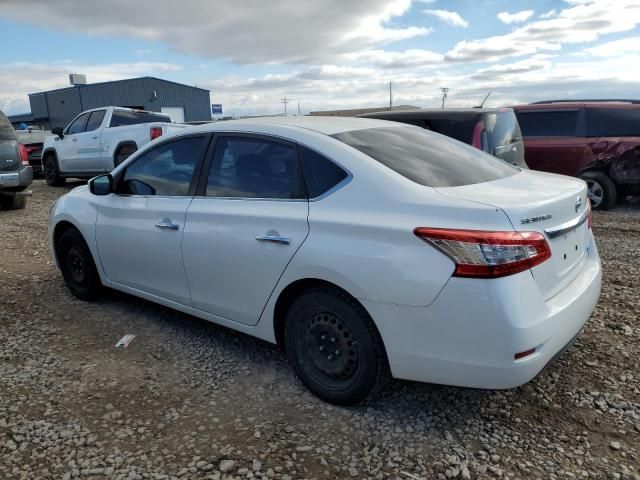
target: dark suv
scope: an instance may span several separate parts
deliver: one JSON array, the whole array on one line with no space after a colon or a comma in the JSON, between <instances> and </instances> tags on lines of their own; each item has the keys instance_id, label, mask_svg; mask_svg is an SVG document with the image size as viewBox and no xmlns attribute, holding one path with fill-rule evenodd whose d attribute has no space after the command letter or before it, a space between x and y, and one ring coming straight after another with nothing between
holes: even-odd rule
<instances>
[{"instance_id":1,"label":"dark suv","mask_svg":"<svg viewBox=\"0 0 640 480\"><path fill-rule=\"evenodd\" d=\"M32 183L33 174L32 169L28 164L27 152L23 145L18 143L14 129L4 113L0 111L0 208L5 209L17 209L24 208L26 204L26 196L23 194L25 189Z\"/></svg>"},{"instance_id":2,"label":"dark suv","mask_svg":"<svg viewBox=\"0 0 640 480\"><path fill-rule=\"evenodd\" d=\"M524 148L520 130L516 116L511 108L471 108L467 109L422 109L399 111L384 111L360 115L362 117L395 121L415 125L453 138L468 144L522 168L527 168L524 157Z\"/></svg>"},{"instance_id":3,"label":"dark suv","mask_svg":"<svg viewBox=\"0 0 640 480\"><path fill-rule=\"evenodd\" d=\"M524 136L527 164L533 169L580 177L587 182L589 189L588 194L594 208L607 209L615 205L617 198L632 194L640 193L640 101L602 101L586 100L582 101L547 101L514 107Z\"/></svg>"}]
</instances>

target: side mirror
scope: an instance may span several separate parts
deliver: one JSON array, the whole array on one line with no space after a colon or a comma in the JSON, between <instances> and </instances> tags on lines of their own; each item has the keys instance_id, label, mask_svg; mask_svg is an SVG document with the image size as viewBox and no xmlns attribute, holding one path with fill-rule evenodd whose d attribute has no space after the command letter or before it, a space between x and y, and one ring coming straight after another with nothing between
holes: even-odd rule
<instances>
[{"instance_id":1,"label":"side mirror","mask_svg":"<svg viewBox=\"0 0 640 480\"><path fill-rule=\"evenodd\" d=\"M61 127L53 127L51 131L53 133L51 134L57 135L60 139L64 138L63 128Z\"/></svg>"},{"instance_id":2,"label":"side mirror","mask_svg":"<svg viewBox=\"0 0 640 480\"><path fill-rule=\"evenodd\" d=\"M102 196L107 195L113 192L113 177L109 174L102 175L92 178L88 183L90 192L95 195Z\"/></svg>"}]
</instances>

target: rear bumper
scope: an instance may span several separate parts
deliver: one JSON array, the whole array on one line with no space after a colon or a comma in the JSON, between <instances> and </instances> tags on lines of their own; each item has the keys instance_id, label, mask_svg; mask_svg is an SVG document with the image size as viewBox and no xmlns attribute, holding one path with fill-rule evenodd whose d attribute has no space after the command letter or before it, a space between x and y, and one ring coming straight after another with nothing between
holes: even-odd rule
<instances>
[{"instance_id":1,"label":"rear bumper","mask_svg":"<svg viewBox=\"0 0 640 480\"><path fill-rule=\"evenodd\" d=\"M0 172L0 189L15 190L19 190L28 186L33 182L33 169L29 166L23 166L18 172Z\"/></svg>"},{"instance_id":2,"label":"rear bumper","mask_svg":"<svg viewBox=\"0 0 640 480\"><path fill-rule=\"evenodd\" d=\"M580 272L574 280L555 296L545 301L529 271L500 279L484 280L452 277L434 302L429 307L410 307L363 301L379 329L383 338L394 378L468 387L498 389L516 387L531 380L568 345L578 336L597 303L601 286L601 267L595 243L591 236L591 247ZM536 352L516 361L514 355L534 348Z\"/></svg>"}]
</instances>

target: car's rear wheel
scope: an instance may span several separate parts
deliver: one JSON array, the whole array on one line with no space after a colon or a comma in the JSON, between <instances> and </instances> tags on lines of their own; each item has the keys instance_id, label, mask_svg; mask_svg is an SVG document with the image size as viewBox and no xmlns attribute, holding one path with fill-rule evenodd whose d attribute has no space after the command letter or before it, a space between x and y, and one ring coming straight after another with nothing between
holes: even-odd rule
<instances>
[{"instance_id":1,"label":"car's rear wheel","mask_svg":"<svg viewBox=\"0 0 640 480\"><path fill-rule=\"evenodd\" d=\"M124 145L119 148L116 154L114 163L114 167L116 167L126 160L126 159L136 151L136 147L132 145Z\"/></svg>"},{"instance_id":2,"label":"car's rear wheel","mask_svg":"<svg viewBox=\"0 0 640 480\"><path fill-rule=\"evenodd\" d=\"M613 181L604 173L596 171L587 171L582 174L581 177L587 184L588 190L587 194L593 209L607 210L613 207L617 200L617 190Z\"/></svg>"},{"instance_id":3,"label":"car's rear wheel","mask_svg":"<svg viewBox=\"0 0 640 480\"><path fill-rule=\"evenodd\" d=\"M55 155L50 154L45 156L44 161L44 175L46 183L51 186L63 186L67 180L60 175L57 159L56 159Z\"/></svg>"},{"instance_id":4,"label":"car's rear wheel","mask_svg":"<svg viewBox=\"0 0 640 480\"><path fill-rule=\"evenodd\" d=\"M24 209L26 205L26 197L21 195L10 194L12 195L0 195L0 208L6 210L13 210Z\"/></svg>"},{"instance_id":5,"label":"car's rear wheel","mask_svg":"<svg viewBox=\"0 0 640 480\"><path fill-rule=\"evenodd\" d=\"M71 292L78 298L85 300L92 300L97 298L102 288L101 282L92 256L90 251L80 232L74 229L69 229L62 234L56 243L56 250L58 263L64 279Z\"/></svg>"},{"instance_id":6,"label":"car's rear wheel","mask_svg":"<svg viewBox=\"0 0 640 480\"><path fill-rule=\"evenodd\" d=\"M311 391L324 400L338 404L347 405L359 403L369 396L371 392L380 388L388 377L388 367L382 340L369 315L357 301L346 294L336 289L322 287L306 291L294 301L287 314L285 329L285 346L288 358L300 379Z\"/></svg>"}]
</instances>

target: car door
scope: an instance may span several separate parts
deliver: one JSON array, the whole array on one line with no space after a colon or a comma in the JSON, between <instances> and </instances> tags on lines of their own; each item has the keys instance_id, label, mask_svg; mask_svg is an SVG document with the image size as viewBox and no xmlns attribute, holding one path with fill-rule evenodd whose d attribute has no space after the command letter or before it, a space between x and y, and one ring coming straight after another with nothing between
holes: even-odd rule
<instances>
[{"instance_id":1,"label":"car door","mask_svg":"<svg viewBox=\"0 0 640 480\"><path fill-rule=\"evenodd\" d=\"M101 160L102 146L100 134L98 130L102 123L105 115L105 110L98 110L90 112L87 123L83 132L76 134L77 140L76 145L78 152L78 160L77 171L82 172L93 172L104 171L101 167Z\"/></svg>"},{"instance_id":2,"label":"car door","mask_svg":"<svg viewBox=\"0 0 640 480\"><path fill-rule=\"evenodd\" d=\"M308 235L308 203L296 145L270 137L234 134L216 135L215 149L211 150L205 171L197 193L187 212L183 244L183 256L194 307L206 312L248 325L255 325L269 297L290 260Z\"/></svg>"},{"instance_id":3,"label":"car door","mask_svg":"<svg viewBox=\"0 0 640 480\"><path fill-rule=\"evenodd\" d=\"M522 110L518 112L517 116L524 139L525 147L525 159L527 164L531 169L574 176L579 174L580 168L585 150L585 140L583 136L583 116L578 108L547 110Z\"/></svg>"},{"instance_id":4,"label":"car door","mask_svg":"<svg viewBox=\"0 0 640 480\"><path fill-rule=\"evenodd\" d=\"M73 120L65 130L63 138L59 138L56 142L55 146L58 159L59 167L62 172L75 172L79 171L78 158L78 137L85 129L89 117L89 113L83 113Z\"/></svg>"},{"instance_id":5,"label":"car door","mask_svg":"<svg viewBox=\"0 0 640 480\"><path fill-rule=\"evenodd\" d=\"M101 263L108 279L116 284L185 305L191 306L191 299L182 259L181 245L183 238L186 211L192 199L209 135L202 134L178 137L160 144L138 156L125 170L118 173L114 179L116 193L105 196L99 203L96 227L96 240Z\"/></svg>"}]
</instances>

